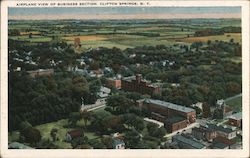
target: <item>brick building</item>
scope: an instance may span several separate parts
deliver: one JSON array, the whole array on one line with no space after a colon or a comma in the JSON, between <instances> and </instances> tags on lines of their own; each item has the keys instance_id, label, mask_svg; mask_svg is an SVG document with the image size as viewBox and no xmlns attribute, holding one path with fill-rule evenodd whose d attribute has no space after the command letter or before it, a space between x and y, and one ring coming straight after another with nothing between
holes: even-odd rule
<instances>
[{"instance_id":1,"label":"brick building","mask_svg":"<svg viewBox=\"0 0 250 158\"><path fill-rule=\"evenodd\" d=\"M210 142L214 141L212 140L215 139L217 135L216 136L216 131L212 129L208 128L204 126L200 126L199 128L197 127L193 128L192 131L192 135L197 139L202 140L200 139L205 140Z\"/></svg>"},{"instance_id":2,"label":"brick building","mask_svg":"<svg viewBox=\"0 0 250 158\"><path fill-rule=\"evenodd\" d=\"M108 88L112 88L121 89L121 80L119 79L115 79L109 78L107 79L106 80L106 85Z\"/></svg>"},{"instance_id":3,"label":"brick building","mask_svg":"<svg viewBox=\"0 0 250 158\"><path fill-rule=\"evenodd\" d=\"M169 119L166 120L164 124L165 129L166 127L167 132L171 132L170 133L177 131L186 127L187 127L187 122L186 118L180 117L176 116L178 117L173 117Z\"/></svg>"},{"instance_id":4,"label":"brick building","mask_svg":"<svg viewBox=\"0 0 250 158\"><path fill-rule=\"evenodd\" d=\"M54 74L54 69L39 69L37 70L27 71L30 76L34 78L40 76L50 76Z\"/></svg>"},{"instance_id":5,"label":"brick building","mask_svg":"<svg viewBox=\"0 0 250 158\"><path fill-rule=\"evenodd\" d=\"M121 81L121 89L127 91L133 92L137 92L143 94L153 95L154 94L161 94L161 88L159 86L151 84L148 82L144 80L142 80L142 78L141 74L137 74L136 76L126 77L128 78L123 78Z\"/></svg>"},{"instance_id":6,"label":"brick building","mask_svg":"<svg viewBox=\"0 0 250 158\"><path fill-rule=\"evenodd\" d=\"M159 100L150 99L146 99L144 100L138 100L137 102L140 107L145 107L152 112L159 114L159 117L162 117L162 119L158 119L152 115L153 118L157 120L162 121L163 117L165 117L165 120L177 116L185 118L187 120L187 124L194 123L196 120L196 112L194 109L187 107L175 104L172 103Z\"/></svg>"}]
</instances>

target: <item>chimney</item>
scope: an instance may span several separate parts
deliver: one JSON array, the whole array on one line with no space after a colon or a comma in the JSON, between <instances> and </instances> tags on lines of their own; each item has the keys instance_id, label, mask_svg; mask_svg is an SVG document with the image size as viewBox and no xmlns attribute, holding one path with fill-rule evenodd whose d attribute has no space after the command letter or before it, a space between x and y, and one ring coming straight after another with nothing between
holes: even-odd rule
<instances>
[{"instance_id":1,"label":"chimney","mask_svg":"<svg viewBox=\"0 0 250 158\"><path fill-rule=\"evenodd\" d=\"M136 79L137 83L140 83L141 81L141 74L136 74Z\"/></svg>"}]
</instances>

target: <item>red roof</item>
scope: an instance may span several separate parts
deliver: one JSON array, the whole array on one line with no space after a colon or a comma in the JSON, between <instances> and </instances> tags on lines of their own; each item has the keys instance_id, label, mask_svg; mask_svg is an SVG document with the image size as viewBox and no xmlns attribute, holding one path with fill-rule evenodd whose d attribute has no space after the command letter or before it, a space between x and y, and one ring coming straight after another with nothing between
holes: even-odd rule
<instances>
[{"instance_id":1,"label":"red roof","mask_svg":"<svg viewBox=\"0 0 250 158\"><path fill-rule=\"evenodd\" d=\"M80 130L74 130L67 133L73 138L76 138L81 136L82 135L82 131Z\"/></svg>"},{"instance_id":2,"label":"red roof","mask_svg":"<svg viewBox=\"0 0 250 158\"><path fill-rule=\"evenodd\" d=\"M235 141L231 140L228 139L224 137L219 136L215 138L215 141L218 142L223 143L229 145L235 144Z\"/></svg>"},{"instance_id":3,"label":"red roof","mask_svg":"<svg viewBox=\"0 0 250 158\"><path fill-rule=\"evenodd\" d=\"M226 114L227 113L233 111L232 109L226 106L225 109Z\"/></svg>"}]
</instances>

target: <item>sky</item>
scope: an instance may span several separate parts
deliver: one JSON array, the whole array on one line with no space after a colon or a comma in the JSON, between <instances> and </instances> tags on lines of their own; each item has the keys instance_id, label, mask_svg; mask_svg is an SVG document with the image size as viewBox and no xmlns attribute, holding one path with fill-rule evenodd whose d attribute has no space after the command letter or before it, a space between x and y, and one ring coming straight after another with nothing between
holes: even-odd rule
<instances>
[{"instance_id":1,"label":"sky","mask_svg":"<svg viewBox=\"0 0 250 158\"><path fill-rule=\"evenodd\" d=\"M14 7L8 9L9 19L33 19L31 20L38 19L162 19L185 18L241 18L241 7L90 7L78 7L72 8L60 7L50 8L52 7L42 8L12 8Z\"/></svg>"}]
</instances>

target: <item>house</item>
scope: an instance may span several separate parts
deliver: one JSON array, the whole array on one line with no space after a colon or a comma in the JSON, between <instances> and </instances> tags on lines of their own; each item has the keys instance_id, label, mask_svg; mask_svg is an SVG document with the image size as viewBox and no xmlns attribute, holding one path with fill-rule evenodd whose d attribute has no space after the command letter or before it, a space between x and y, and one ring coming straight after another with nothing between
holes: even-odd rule
<instances>
[{"instance_id":1,"label":"house","mask_svg":"<svg viewBox=\"0 0 250 158\"><path fill-rule=\"evenodd\" d=\"M228 117L229 121L229 124L233 126L240 127L242 126L242 112L237 112L239 113L236 113Z\"/></svg>"},{"instance_id":2,"label":"house","mask_svg":"<svg viewBox=\"0 0 250 158\"><path fill-rule=\"evenodd\" d=\"M192 134L195 138L199 140L203 140L207 141L212 142L215 137L216 139L216 131L207 127L208 126L202 126L198 127L194 127L192 130Z\"/></svg>"},{"instance_id":3,"label":"house","mask_svg":"<svg viewBox=\"0 0 250 158\"><path fill-rule=\"evenodd\" d=\"M101 87L98 93L97 94L100 99L105 100L106 100L106 98L110 95L111 91L112 90L106 87L101 86Z\"/></svg>"},{"instance_id":4,"label":"house","mask_svg":"<svg viewBox=\"0 0 250 158\"><path fill-rule=\"evenodd\" d=\"M124 136L119 133L115 133L111 135L112 137L112 141L113 139L112 145L113 149L125 149L125 144L123 140L124 138L122 137Z\"/></svg>"},{"instance_id":5,"label":"house","mask_svg":"<svg viewBox=\"0 0 250 158\"><path fill-rule=\"evenodd\" d=\"M219 126L217 125L211 124L207 124L208 128L212 129L216 131L216 135L219 136L224 137L228 139L232 139L236 137L236 132L235 128L232 128L225 125L224 126L220 125Z\"/></svg>"},{"instance_id":6,"label":"house","mask_svg":"<svg viewBox=\"0 0 250 158\"><path fill-rule=\"evenodd\" d=\"M192 137L187 137L183 135L176 135L172 137L172 142L177 142L179 147L182 149L205 149L206 147L205 145L200 142L196 140L191 138Z\"/></svg>"},{"instance_id":7,"label":"house","mask_svg":"<svg viewBox=\"0 0 250 158\"><path fill-rule=\"evenodd\" d=\"M186 127L187 127L187 119L183 117L180 117L176 116L174 117L173 117L169 119L166 120L164 124L164 126L167 130L167 132L173 133L171 132L177 131Z\"/></svg>"},{"instance_id":8,"label":"house","mask_svg":"<svg viewBox=\"0 0 250 158\"><path fill-rule=\"evenodd\" d=\"M76 138L78 138L82 136L83 136L83 134L82 130L77 129L79 130L74 130L67 132L65 138L67 142L69 142Z\"/></svg>"},{"instance_id":9,"label":"house","mask_svg":"<svg viewBox=\"0 0 250 158\"><path fill-rule=\"evenodd\" d=\"M8 149L33 149L33 148L24 144L17 142L13 142L9 144L8 145Z\"/></svg>"},{"instance_id":10,"label":"house","mask_svg":"<svg viewBox=\"0 0 250 158\"><path fill-rule=\"evenodd\" d=\"M113 149L125 149L125 144L123 140L117 138L113 138L113 144L112 142Z\"/></svg>"}]
</instances>

